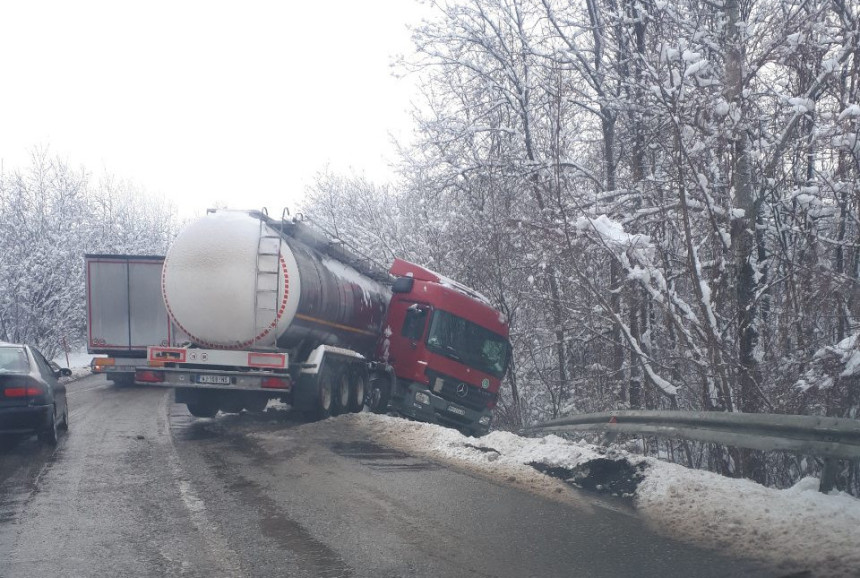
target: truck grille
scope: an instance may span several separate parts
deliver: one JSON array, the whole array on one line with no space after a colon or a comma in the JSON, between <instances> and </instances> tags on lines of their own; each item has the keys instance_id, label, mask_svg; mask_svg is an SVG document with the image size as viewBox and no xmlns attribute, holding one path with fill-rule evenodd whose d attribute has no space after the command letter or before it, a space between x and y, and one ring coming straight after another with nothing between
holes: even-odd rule
<instances>
[{"instance_id":1,"label":"truck grille","mask_svg":"<svg viewBox=\"0 0 860 578\"><path fill-rule=\"evenodd\" d=\"M430 379L430 389L435 393L448 401L479 411L486 409L489 403L497 400L497 395L481 388L435 372L427 371L427 374ZM442 379L442 384L440 389L438 380Z\"/></svg>"}]
</instances>

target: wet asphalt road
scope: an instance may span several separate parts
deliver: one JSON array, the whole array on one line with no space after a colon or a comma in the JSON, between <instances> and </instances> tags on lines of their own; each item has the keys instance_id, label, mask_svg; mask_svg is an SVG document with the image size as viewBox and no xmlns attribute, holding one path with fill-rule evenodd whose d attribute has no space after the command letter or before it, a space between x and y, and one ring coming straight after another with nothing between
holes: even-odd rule
<instances>
[{"instance_id":1,"label":"wet asphalt road","mask_svg":"<svg viewBox=\"0 0 860 578\"><path fill-rule=\"evenodd\" d=\"M0 578L51 576L250 576L452 576L778 576L753 562L728 560L716 554L656 536L631 513L585 497L583 507L567 506L391 450L359 437L347 424L304 427L288 412L195 419L163 389L116 388L95 376L70 385L71 431L54 450L40 445L34 438L0 446Z\"/></svg>"}]
</instances>

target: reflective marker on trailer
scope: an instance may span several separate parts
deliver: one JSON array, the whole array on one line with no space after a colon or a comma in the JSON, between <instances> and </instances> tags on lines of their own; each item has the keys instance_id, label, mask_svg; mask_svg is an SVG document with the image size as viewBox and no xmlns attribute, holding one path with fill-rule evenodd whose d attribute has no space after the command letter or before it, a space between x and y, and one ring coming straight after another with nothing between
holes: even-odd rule
<instances>
[{"instance_id":1,"label":"reflective marker on trailer","mask_svg":"<svg viewBox=\"0 0 860 578\"><path fill-rule=\"evenodd\" d=\"M261 367L282 368L286 367L286 355L279 353L248 352L248 365L252 367Z\"/></svg>"},{"instance_id":2,"label":"reflective marker on trailer","mask_svg":"<svg viewBox=\"0 0 860 578\"><path fill-rule=\"evenodd\" d=\"M271 389L289 389L291 384L290 379L286 378L272 377L268 377L263 379L261 385L262 388Z\"/></svg>"},{"instance_id":3,"label":"reflective marker on trailer","mask_svg":"<svg viewBox=\"0 0 860 578\"><path fill-rule=\"evenodd\" d=\"M183 348L155 347L149 347L149 361L158 362L174 362L185 363L187 351Z\"/></svg>"}]
</instances>

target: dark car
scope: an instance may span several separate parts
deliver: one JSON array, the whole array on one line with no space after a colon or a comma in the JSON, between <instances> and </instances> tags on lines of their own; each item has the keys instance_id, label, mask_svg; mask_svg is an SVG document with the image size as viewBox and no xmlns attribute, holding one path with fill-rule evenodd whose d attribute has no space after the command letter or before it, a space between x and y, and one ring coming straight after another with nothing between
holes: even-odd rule
<instances>
[{"instance_id":1,"label":"dark car","mask_svg":"<svg viewBox=\"0 0 860 578\"><path fill-rule=\"evenodd\" d=\"M70 370L61 368L47 361L39 351L31 346L0 343L0 435L23 435L36 433L41 441L52 445L57 443L58 430L67 430L69 421L67 399L65 386L57 381L59 377L71 375Z\"/></svg>"}]
</instances>

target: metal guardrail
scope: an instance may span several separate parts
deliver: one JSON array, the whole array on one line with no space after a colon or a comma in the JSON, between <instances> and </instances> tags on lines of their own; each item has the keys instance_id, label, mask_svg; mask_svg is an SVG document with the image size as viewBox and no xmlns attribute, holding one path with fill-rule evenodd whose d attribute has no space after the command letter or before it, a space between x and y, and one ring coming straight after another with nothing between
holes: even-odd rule
<instances>
[{"instance_id":1,"label":"metal guardrail","mask_svg":"<svg viewBox=\"0 0 860 578\"><path fill-rule=\"evenodd\" d=\"M631 410L575 415L534 425L521 430L526 433L538 431L552 432L603 431L612 439L620 433L650 435L673 439L684 439L768 451L785 451L825 457L825 466L821 478L821 490L826 491L832 490L839 459L853 460L860 458L860 421L851 419L811 416L712 412L646 411Z\"/></svg>"}]
</instances>

